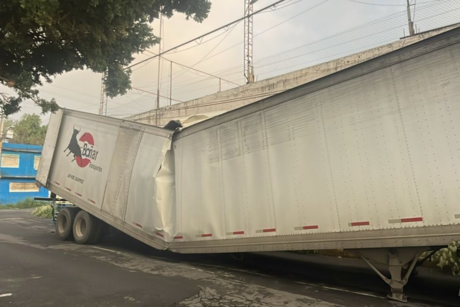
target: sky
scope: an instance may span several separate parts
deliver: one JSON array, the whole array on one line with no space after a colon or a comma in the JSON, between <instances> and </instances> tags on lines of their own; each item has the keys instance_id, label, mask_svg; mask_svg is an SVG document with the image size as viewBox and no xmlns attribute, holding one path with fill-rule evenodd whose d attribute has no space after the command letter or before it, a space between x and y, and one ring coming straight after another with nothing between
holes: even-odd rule
<instances>
[{"instance_id":1,"label":"sky","mask_svg":"<svg viewBox=\"0 0 460 307\"><path fill-rule=\"evenodd\" d=\"M381 25L366 28L366 24L400 12L405 12L406 0L287 0L286 2L254 17L254 58L256 79L260 80L340 56L356 52L351 42L347 47L346 41L354 41L353 37L360 35L367 38L356 42L362 48L377 45L397 39L405 34L404 24L407 20L403 13ZM243 21L236 25L194 42L164 56L167 59L221 77L222 91L245 83L243 75L244 54L243 45ZM61 107L93 113L98 113L101 90L101 75L88 70L79 70L52 77L53 82L38 88L44 98L55 98ZM244 0L212 0L212 7L208 18L201 23L197 23L192 20L186 20L184 14L175 14L171 19L164 19L163 50L171 48L243 16L244 12ZM172 75L172 103L188 100L217 92L219 88L219 79L173 64ZM121 118L146 111L155 108L156 96L139 90L130 90L127 95L108 100L108 115ZM133 68L132 86L145 91L156 93L158 76L158 58ZM161 67L161 96L170 97L170 82L171 64L163 59ZM41 110L35 106L30 100L22 104L21 112L12 116L15 120L26 113L40 114ZM255 11L277 1L274 0L259 0L253 5ZM393 28L391 36L387 30L385 36L378 36L375 31L384 27ZM148 51L135 56L134 63L152 56ZM154 33L159 36L159 21L155 20L151 25ZM169 105L170 99L161 99L161 106ZM42 120L46 125L50 114L42 115ZM153 46L149 51L158 53L158 46ZM422 0L421 4L436 1ZM310 54L306 50L318 49ZM8 91L0 86L0 91ZM419 15L424 16L421 8ZM347 29L359 29L354 32ZM372 35L364 35L370 31Z\"/></svg>"}]
</instances>

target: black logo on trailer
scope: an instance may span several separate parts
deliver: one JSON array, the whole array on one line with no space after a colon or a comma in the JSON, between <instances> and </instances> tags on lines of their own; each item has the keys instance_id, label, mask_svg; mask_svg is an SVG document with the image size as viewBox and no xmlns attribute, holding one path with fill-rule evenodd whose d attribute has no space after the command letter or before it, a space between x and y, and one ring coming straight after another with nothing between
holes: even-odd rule
<instances>
[{"instance_id":1,"label":"black logo on trailer","mask_svg":"<svg viewBox=\"0 0 460 307\"><path fill-rule=\"evenodd\" d=\"M98 151L94 149L95 144L93 136L87 132L83 134L79 139L78 136L81 130L77 130L74 126L72 135L68 147L64 150L64 154L68 150L67 156L73 153L73 158L72 162L75 161L79 167L83 168L89 165L93 161L97 160ZM80 142L82 146L80 146Z\"/></svg>"},{"instance_id":2,"label":"black logo on trailer","mask_svg":"<svg viewBox=\"0 0 460 307\"><path fill-rule=\"evenodd\" d=\"M68 157L71 153L73 154L73 158L72 162L76 160L78 158L82 159L81 149L78 142L77 137L78 134L81 130L82 129L78 130L74 127L72 136L68 146L64 151L65 153L68 149L69 151L67 155Z\"/></svg>"}]
</instances>

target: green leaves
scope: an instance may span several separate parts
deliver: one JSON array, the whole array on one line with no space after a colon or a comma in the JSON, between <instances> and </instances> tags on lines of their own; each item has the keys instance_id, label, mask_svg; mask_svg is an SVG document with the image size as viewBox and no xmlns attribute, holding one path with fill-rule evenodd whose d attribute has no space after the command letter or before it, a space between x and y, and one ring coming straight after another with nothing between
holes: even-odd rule
<instances>
[{"instance_id":1,"label":"green leaves","mask_svg":"<svg viewBox=\"0 0 460 307\"><path fill-rule=\"evenodd\" d=\"M449 267L452 271L453 275L460 275L460 241L454 241L446 248L441 249L437 252L431 257L431 261L433 262L442 269Z\"/></svg>"},{"instance_id":2,"label":"green leaves","mask_svg":"<svg viewBox=\"0 0 460 307\"><path fill-rule=\"evenodd\" d=\"M47 127L41 125L41 120L39 115L33 114L24 114L20 120L13 123L13 139L9 142L15 143L26 144L39 145L43 145L46 134Z\"/></svg>"},{"instance_id":3,"label":"green leaves","mask_svg":"<svg viewBox=\"0 0 460 307\"><path fill-rule=\"evenodd\" d=\"M20 103L22 102L22 98L18 97L9 97L5 95L1 95L0 98L0 104L1 112L6 116L13 114L19 111L20 109Z\"/></svg>"},{"instance_id":4,"label":"green leaves","mask_svg":"<svg viewBox=\"0 0 460 307\"><path fill-rule=\"evenodd\" d=\"M128 89L131 89L131 83L130 78L131 70L125 70L120 66L117 66L108 68L108 73L104 80L106 95L112 98L118 95L124 95Z\"/></svg>"},{"instance_id":5,"label":"green leaves","mask_svg":"<svg viewBox=\"0 0 460 307\"><path fill-rule=\"evenodd\" d=\"M12 84L18 95L17 98L0 99L1 107L10 114L19 111L21 102L25 99L31 99L46 112L56 110L57 105L54 100L48 101L41 99L34 87L42 84L42 79L51 82L50 77L76 69L88 68L99 73L107 72L105 83L108 96L112 97L124 94L130 87L130 71L123 71L123 67L128 65L133 59L133 54L141 52L157 43L158 39L152 32L149 23L161 13L169 17L175 12L180 12L198 22L203 21L207 16L211 5L209 0L40 0L7 0L0 5L0 81L3 85Z\"/></svg>"}]
</instances>

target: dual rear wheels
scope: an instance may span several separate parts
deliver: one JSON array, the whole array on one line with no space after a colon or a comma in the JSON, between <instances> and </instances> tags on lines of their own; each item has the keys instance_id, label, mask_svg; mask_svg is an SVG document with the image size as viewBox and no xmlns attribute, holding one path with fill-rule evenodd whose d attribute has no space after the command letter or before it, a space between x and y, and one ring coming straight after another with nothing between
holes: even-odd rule
<instances>
[{"instance_id":1,"label":"dual rear wheels","mask_svg":"<svg viewBox=\"0 0 460 307\"><path fill-rule=\"evenodd\" d=\"M78 208L65 208L59 212L56 223L55 231L60 240L73 240L79 244L93 244L97 242L101 236L103 223L99 220L85 211L81 210Z\"/></svg>"}]
</instances>

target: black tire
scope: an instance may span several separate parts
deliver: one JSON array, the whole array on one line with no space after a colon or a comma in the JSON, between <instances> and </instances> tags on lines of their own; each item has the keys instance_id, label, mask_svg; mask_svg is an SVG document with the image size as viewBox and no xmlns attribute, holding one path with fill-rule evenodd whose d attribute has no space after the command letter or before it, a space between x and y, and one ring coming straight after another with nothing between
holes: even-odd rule
<instances>
[{"instance_id":1,"label":"black tire","mask_svg":"<svg viewBox=\"0 0 460 307\"><path fill-rule=\"evenodd\" d=\"M73 225L73 236L76 243L81 244L92 244L96 243L100 236L101 230L101 224L99 220L85 211L81 210L76 216Z\"/></svg>"},{"instance_id":2,"label":"black tire","mask_svg":"<svg viewBox=\"0 0 460 307\"><path fill-rule=\"evenodd\" d=\"M77 208L64 208L58 214L55 226L55 232L60 240L64 241L67 240L72 240L73 238L73 225L75 218L79 211L79 209Z\"/></svg>"},{"instance_id":3,"label":"black tire","mask_svg":"<svg viewBox=\"0 0 460 307\"><path fill-rule=\"evenodd\" d=\"M101 220L99 220L100 226L100 230L99 239L98 237L97 241L102 241L104 240L111 235L113 227Z\"/></svg>"}]
</instances>

